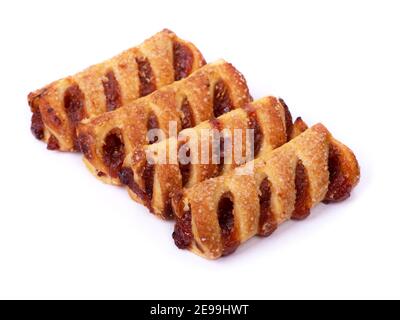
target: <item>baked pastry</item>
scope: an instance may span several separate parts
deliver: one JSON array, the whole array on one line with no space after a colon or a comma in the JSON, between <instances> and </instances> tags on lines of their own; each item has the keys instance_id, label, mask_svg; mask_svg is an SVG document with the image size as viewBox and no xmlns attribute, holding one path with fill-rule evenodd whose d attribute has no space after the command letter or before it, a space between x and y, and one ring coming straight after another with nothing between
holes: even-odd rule
<instances>
[{"instance_id":1,"label":"baked pastry","mask_svg":"<svg viewBox=\"0 0 400 320\"><path fill-rule=\"evenodd\" d=\"M173 137L137 150L133 153L127 155L119 175L121 182L127 186L130 195L134 200L147 206L151 212L164 219L172 218L171 198L184 187L188 188L197 183L233 170L234 168L252 160L256 157L265 155L287 142L292 136L307 128L299 118L294 126L290 112L283 100L272 97L267 97L248 104L243 107L232 111L212 120L204 122L195 127L181 131L178 137ZM253 135L247 129L253 129Z\"/></svg>"},{"instance_id":2,"label":"baked pastry","mask_svg":"<svg viewBox=\"0 0 400 320\"><path fill-rule=\"evenodd\" d=\"M323 201L329 203L346 199L359 180L359 167L356 159L351 150L333 138L324 125L318 124L309 129L296 138L267 155L236 169L230 173L219 177L207 180L183 191L174 198L173 207L177 220L173 237L178 248L185 248L205 258L216 259L234 252L239 245L255 235L266 236L272 234L279 224L289 219L301 220L308 216L312 207Z\"/></svg>"},{"instance_id":3,"label":"baked pastry","mask_svg":"<svg viewBox=\"0 0 400 320\"><path fill-rule=\"evenodd\" d=\"M137 47L130 49L107 61L93 66L78 74L56 81L41 89L29 94L28 100L32 113L31 131L37 139L47 142L49 150L74 151L78 149L75 132L76 126L81 120L93 117L114 110L177 80L184 78L205 64L205 60L199 51L194 45L179 38L172 32L166 29L152 37Z\"/></svg>"},{"instance_id":4,"label":"baked pastry","mask_svg":"<svg viewBox=\"0 0 400 320\"><path fill-rule=\"evenodd\" d=\"M82 121L78 128L78 140L84 156L84 160L91 172L104 182L119 185L118 173L127 154L135 154L141 151L144 145L160 141L169 136L171 127L175 126L177 132L190 127L244 105L251 100L245 79L232 65L221 60L205 66L184 79L164 87L159 90L128 105L111 112L105 113L93 119ZM147 133L152 129L157 131L161 130L162 136L153 137Z\"/></svg>"}]
</instances>

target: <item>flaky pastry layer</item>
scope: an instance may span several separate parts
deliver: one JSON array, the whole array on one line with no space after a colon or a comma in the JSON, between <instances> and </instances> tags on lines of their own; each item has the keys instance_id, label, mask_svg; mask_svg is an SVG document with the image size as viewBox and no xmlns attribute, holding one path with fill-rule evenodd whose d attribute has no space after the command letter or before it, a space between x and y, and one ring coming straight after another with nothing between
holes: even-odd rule
<instances>
[{"instance_id":1,"label":"flaky pastry layer","mask_svg":"<svg viewBox=\"0 0 400 320\"><path fill-rule=\"evenodd\" d=\"M198 49L191 43L178 38L173 32L165 29L145 41L140 45L130 49L109 60L91 67L75 75L54 82L43 88L29 94L28 100L32 113L32 119L31 130L35 137L46 142L49 150L72 151L78 151L79 147L76 138L76 127L82 120L94 117L131 103L140 97L145 96L159 88L186 77L205 64L204 58Z\"/></svg>"},{"instance_id":2,"label":"flaky pastry layer","mask_svg":"<svg viewBox=\"0 0 400 320\"><path fill-rule=\"evenodd\" d=\"M145 147L138 152L127 154L120 176L121 181L128 187L129 194L134 200L147 206L153 213L162 218L167 219L172 217L171 198L184 187L188 188L211 177L215 177L228 172L241 165L255 158L266 155L289 140L295 135L306 129L306 125L299 119L293 124L290 112L283 100L272 97L265 97L209 121L204 122L193 128L183 130L179 135Z\"/></svg>"},{"instance_id":3,"label":"flaky pastry layer","mask_svg":"<svg viewBox=\"0 0 400 320\"><path fill-rule=\"evenodd\" d=\"M218 60L201 68L188 77L160 89L153 93L119 109L82 122L78 127L78 140L86 163L91 172L104 182L119 185L118 174L127 155L141 153L144 145L154 143L162 140L170 135L171 126L176 128L176 132L192 127L202 122L213 118L247 104L251 99L245 79L232 65L222 60ZM157 129L162 131L164 137L153 137L149 134L151 129Z\"/></svg>"},{"instance_id":4,"label":"flaky pastry layer","mask_svg":"<svg viewBox=\"0 0 400 320\"><path fill-rule=\"evenodd\" d=\"M317 124L294 139L268 154L233 171L217 178L210 179L186 189L174 198L173 206L177 219L173 237L178 248L187 249L205 258L216 259L234 252L239 245L256 235L265 236L271 235L281 223L289 219L302 220L310 214L310 209L322 201L327 203L341 201L349 197L351 191L359 181L360 172L357 160L350 149L332 137L323 125Z\"/></svg>"}]
</instances>

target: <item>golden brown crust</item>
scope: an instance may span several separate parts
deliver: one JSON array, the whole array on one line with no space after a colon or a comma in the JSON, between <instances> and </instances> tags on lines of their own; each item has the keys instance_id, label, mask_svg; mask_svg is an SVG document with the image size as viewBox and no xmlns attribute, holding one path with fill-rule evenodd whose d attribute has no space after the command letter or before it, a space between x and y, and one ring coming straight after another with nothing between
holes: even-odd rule
<instances>
[{"instance_id":1,"label":"golden brown crust","mask_svg":"<svg viewBox=\"0 0 400 320\"><path fill-rule=\"evenodd\" d=\"M301 117L299 117L294 121L293 128L291 135L291 139L295 138L296 137L308 129L308 125L303 121Z\"/></svg>"},{"instance_id":2,"label":"golden brown crust","mask_svg":"<svg viewBox=\"0 0 400 320\"><path fill-rule=\"evenodd\" d=\"M176 201L175 212L177 216L177 222L174 237L176 244L181 248L186 248L199 255L211 259L216 259L234 251L239 244L256 235L268 235L273 232L274 228L269 233L265 234L260 224L266 221L265 213L269 214L269 223L273 222L276 226L291 218L296 219L306 217L312 207L324 200L334 179L330 164L332 154L330 150L334 144L339 156L341 174L347 178L349 193L359 180L359 173L357 161L352 152L345 146L334 139L323 125L317 124L294 139L267 155L245 165L228 174L205 181L185 190ZM228 192L232 200L231 209L229 206L221 207L221 200ZM227 214L231 210L231 222L227 224L228 219L220 217ZM264 181L269 181L270 190L262 187ZM227 251L226 247L232 244L236 244ZM301 211L306 212L305 216L298 215Z\"/></svg>"},{"instance_id":3,"label":"golden brown crust","mask_svg":"<svg viewBox=\"0 0 400 320\"><path fill-rule=\"evenodd\" d=\"M76 151L75 128L81 120L91 118L131 103L138 98L188 75L205 64L204 58L194 45L179 38L172 32L165 29L145 41L137 47L128 50L109 60L91 67L77 74L52 83L45 87L29 94L28 101L34 115L32 121L32 131L38 139L49 142L50 138L58 142L59 151Z\"/></svg>"},{"instance_id":4,"label":"golden brown crust","mask_svg":"<svg viewBox=\"0 0 400 320\"><path fill-rule=\"evenodd\" d=\"M145 155L154 165L154 174L149 178L154 180L153 190L150 198L144 199L137 195L138 188L128 189L130 195L134 200L146 205L150 204L150 208L157 216L166 219L171 217L171 198L185 187L190 187L204 180L226 173L256 157L265 156L273 150L287 142L286 129L286 113L281 101L273 97L265 97L210 121L206 121L193 128L182 131L179 136L170 138L155 144L145 146L139 161L137 154L128 154L123 167L131 169L137 186L143 191L146 182L143 176L143 167L147 164ZM189 152L192 161L200 157L201 151L205 147L209 159L214 159L218 161L205 161L186 164L184 156ZM246 134L248 129L255 129L254 138ZM217 130L221 135L215 137L209 134L211 130ZM218 145L221 137L228 137L223 145ZM225 149L224 156L220 157L221 148ZM297 131L303 130L296 123L295 127ZM233 151L240 146L242 153ZM252 148L256 149L251 153Z\"/></svg>"},{"instance_id":5,"label":"golden brown crust","mask_svg":"<svg viewBox=\"0 0 400 320\"><path fill-rule=\"evenodd\" d=\"M85 161L92 173L105 182L120 185L116 172L111 172L107 156L105 160L105 153L109 152L111 160L115 162L120 167L126 156L130 155L129 161L140 162L144 160L141 151L143 146L149 143L147 132L150 124L162 131L167 138L170 124L173 120L177 125L178 132L182 129L183 123L187 123L187 114L183 113L183 105L188 106L191 119L190 126L194 126L203 121L213 118L215 107L219 105L228 105L233 109L243 106L251 100L245 80L237 70L229 63L220 60L214 63L207 65L193 73L191 76L167 86L146 97L137 100L129 105L81 123L78 128L78 139L85 157ZM223 83L227 98L221 102L215 98L214 91L217 83ZM117 127L120 131L120 141L114 137L109 140L109 134ZM112 144L110 148L107 147L107 140Z\"/></svg>"}]
</instances>

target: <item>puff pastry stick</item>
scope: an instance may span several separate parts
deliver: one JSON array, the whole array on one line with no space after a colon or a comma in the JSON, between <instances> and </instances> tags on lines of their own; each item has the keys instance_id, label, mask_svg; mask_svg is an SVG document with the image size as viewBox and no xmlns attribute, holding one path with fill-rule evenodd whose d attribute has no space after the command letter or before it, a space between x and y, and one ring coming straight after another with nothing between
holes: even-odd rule
<instances>
[{"instance_id":1,"label":"puff pastry stick","mask_svg":"<svg viewBox=\"0 0 400 320\"><path fill-rule=\"evenodd\" d=\"M93 117L114 110L177 80L184 78L205 64L205 60L199 51L194 45L179 38L172 32L166 29L146 40L140 45L128 50L109 60L93 66L78 74L56 81L41 89L29 94L28 100L32 113L31 131L37 139L47 142L49 150L74 151L78 149L75 132L76 126L81 120Z\"/></svg>"},{"instance_id":2,"label":"puff pastry stick","mask_svg":"<svg viewBox=\"0 0 400 320\"><path fill-rule=\"evenodd\" d=\"M81 149L84 155L84 160L91 172L104 182L119 185L118 173L127 154L136 153L147 144L157 142L169 136L171 125L176 127L177 132L190 127L244 105L251 100L246 82L242 75L230 64L222 60L205 66L186 78L164 87L148 96L137 100L129 105L81 123L78 127L78 138ZM147 133L152 129L161 130L164 136L153 137Z\"/></svg>"},{"instance_id":3,"label":"puff pastry stick","mask_svg":"<svg viewBox=\"0 0 400 320\"><path fill-rule=\"evenodd\" d=\"M148 145L134 153L127 156L119 176L122 183L128 186L129 194L134 200L147 206L151 212L164 219L172 218L171 197L184 187L189 187L204 180L228 172L236 167L257 157L265 155L287 142L300 126L301 120L297 120L293 127L291 114L283 100L272 97L267 97L248 104L242 108L234 110L219 117L202 123L196 127L184 130L177 137L173 137L152 145ZM247 131L252 128L253 132Z\"/></svg>"},{"instance_id":4,"label":"puff pastry stick","mask_svg":"<svg viewBox=\"0 0 400 320\"><path fill-rule=\"evenodd\" d=\"M351 150L333 138L324 125L318 124L306 131L296 138L265 156L234 170L232 173L205 181L185 190L174 198L173 205L177 220L173 237L178 248L185 248L205 258L216 259L234 252L239 245L255 235L267 236L273 233L278 225L289 219L301 220L307 217L312 207L323 201L327 203L346 199L359 180L359 167L356 159Z\"/></svg>"}]
</instances>

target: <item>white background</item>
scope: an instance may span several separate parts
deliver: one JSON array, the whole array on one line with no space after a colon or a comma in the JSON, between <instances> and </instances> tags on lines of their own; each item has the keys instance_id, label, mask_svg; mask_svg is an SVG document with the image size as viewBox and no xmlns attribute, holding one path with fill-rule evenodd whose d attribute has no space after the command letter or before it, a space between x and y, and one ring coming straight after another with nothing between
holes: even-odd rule
<instances>
[{"instance_id":1,"label":"white background","mask_svg":"<svg viewBox=\"0 0 400 320\"><path fill-rule=\"evenodd\" d=\"M197 298L400 298L399 132L400 86L400 9L397 1L201 1L35 1L0 1L0 140L1 181L0 186L0 298L163 298L174 299ZM82 164L81 156L47 151L44 144L35 140L30 133L30 114L26 100L27 93L50 82L108 58L138 43L166 26L201 49L208 61L224 57L243 72L255 98L270 94L283 96L295 117L301 115L310 125L321 121L341 140L352 148L360 161L363 178L350 199L342 204L317 207L305 222L287 222L269 239L255 238L244 245L232 256L212 262L176 248L171 238L173 224L158 220L130 199L124 190L99 183Z\"/></svg>"}]
</instances>

